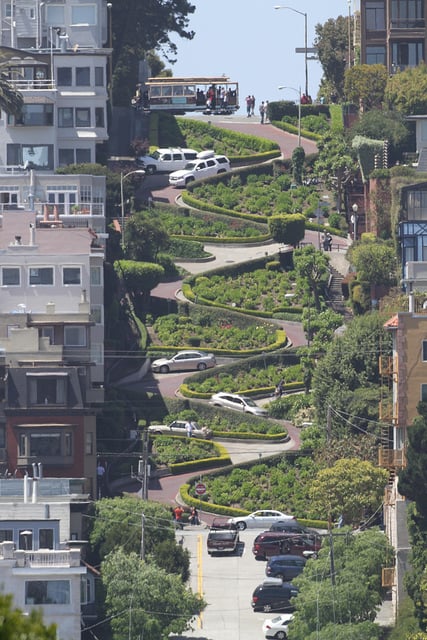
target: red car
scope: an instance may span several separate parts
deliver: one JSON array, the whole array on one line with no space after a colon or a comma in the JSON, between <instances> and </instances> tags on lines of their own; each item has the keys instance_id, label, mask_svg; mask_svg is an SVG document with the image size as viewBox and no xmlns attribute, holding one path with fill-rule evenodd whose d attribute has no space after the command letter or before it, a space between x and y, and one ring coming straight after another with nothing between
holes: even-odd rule
<instances>
[{"instance_id":1,"label":"red car","mask_svg":"<svg viewBox=\"0 0 427 640\"><path fill-rule=\"evenodd\" d=\"M283 555L287 554L298 555L304 557L304 552L312 552L316 553L321 547L321 537L309 534L292 534L284 532L272 531L264 531L257 536L254 541L252 550L256 559L266 560L275 555Z\"/></svg>"}]
</instances>

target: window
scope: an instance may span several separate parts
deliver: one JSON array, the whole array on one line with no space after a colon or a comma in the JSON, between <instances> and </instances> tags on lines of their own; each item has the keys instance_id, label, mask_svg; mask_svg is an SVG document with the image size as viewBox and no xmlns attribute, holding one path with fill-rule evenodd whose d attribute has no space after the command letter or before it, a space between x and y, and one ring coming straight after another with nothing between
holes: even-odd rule
<instances>
[{"instance_id":1,"label":"window","mask_svg":"<svg viewBox=\"0 0 427 640\"><path fill-rule=\"evenodd\" d=\"M406 42L392 43L392 59L394 68L402 70L409 66L410 67L417 67L424 59L424 50L423 41L417 42Z\"/></svg>"},{"instance_id":2,"label":"window","mask_svg":"<svg viewBox=\"0 0 427 640\"><path fill-rule=\"evenodd\" d=\"M20 286L20 267L2 267L2 286Z\"/></svg>"},{"instance_id":3,"label":"window","mask_svg":"<svg viewBox=\"0 0 427 640\"><path fill-rule=\"evenodd\" d=\"M13 541L13 530L11 529L0 529L0 542Z\"/></svg>"},{"instance_id":4,"label":"window","mask_svg":"<svg viewBox=\"0 0 427 640\"><path fill-rule=\"evenodd\" d=\"M95 86L104 86L104 68L96 65L95 70Z\"/></svg>"},{"instance_id":5,"label":"window","mask_svg":"<svg viewBox=\"0 0 427 640\"><path fill-rule=\"evenodd\" d=\"M70 604L70 581L66 580L34 580L34 581L25 581L25 604L38 605L45 605L49 604L53 605L64 604Z\"/></svg>"},{"instance_id":6,"label":"window","mask_svg":"<svg viewBox=\"0 0 427 640\"><path fill-rule=\"evenodd\" d=\"M76 67L76 86L90 86L90 68L88 67Z\"/></svg>"},{"instance_id":7,"label":"window","mask_svg":"<svg viewBox=\"0 0 427 640\"><path fill-rule=\"evenodd\" d=\"M423 340L422 343L422 358L423 362L427 362L427 340Z\"/></svg>"},{"instance_id":8,"label":"window","mask_svg":"<svg viewBox=\"0 0 427 640\"><path fill-rule=\"evenodd\" d=\"M86 26L92 25L96 25L96 5L87 4L85 5L75 5L71 7L71 19L72 25L82 25Z\"/></svg>"},{"instance_id":9,"label":"window","mask_svg":"<svg viewBox=\"0 0 427 640\"><path fill-rule=\"evenodd\" d=\"M29 269L29 285L53 285L53 267L34 267Z\"/></svg>"},{"instance_id":10,"label":"window","mask_svg":"<svg viewBox=\"0 0 427 640\"><path fill-rule=\"evenodd\" d=\"M76 163L90 163L91 161L91 150L89 149L79 148L77 149L76 150Z\"/></svg>"},{"instance_id":11,"label":"window","mask_svg":"<svg viewBox=\"0 0 427 640\"><path fill-rule=\"evenodd\" d=\"M75 111L75 123L76 127L89 127L91 126L90 117L90 109L88 108L76 108Z\"/></svg>"},{"instance_id":12,"label":"window","mask_svg":"<svg viewBox=\"0 0 427 640\"><path fill-rule=\"evenodd\" d=\"M102 284L102 268L99 266L91 266L90 269L90 284L96 286L101 286Z\"/></svg>"},{"instance_id":13,"label":"window","mask_svg":"<svg viewBox=\"0 0 427 640\"><path fill-rule=\"evenodd\" d=\"M28 168L39 169L53 169L53 145L43 145L11 144L7 144L7 165L24 165Z\"/></svg>"},{"instance_id":14,"label":"window","mask_svg":"<svg viewBox=\"0 0 427 640\"><path fill-rule=\"evenodd\" d=\"M366 64L381 64L386 65L386 50L385 46L368 46L366 49Z\"/></svg>"},{"instance_id":15,"label":"window","mask_svg":"<svg viewBox=\"0 0 427 640\"><path fill-rule=\"evenodd\" d=\"M63 267L63 285L81 285L81 271L80 267Z\"/></svg>"},{"instance_id":16,"label":"window","mask_svg":"<svg viewBox=\"0 0 427 640\"><path fill-rule=\"evenodd\" d=\"M419 189L408 191L407 196L407 220L427 220L427 191Z\"/></svg>"},{"instance_id":17,"label":"window","mask_svg":"<svg viewBox=\"0 0 427 640\"><path fill-rule=\"evenodd\" d=\"M34 457L57 457L61 456L61 437L59 433L51 434L46 434L36 433L34 434L30 434L29 439L29 456Z\"/></svg>"},{"instance_id":18,"label":"window","mask_svg":"<svg viewBox=\"0 0 427 640\"><path fill-rule=\"evenodd\" d=\"M71 86L72 84L72 71L71 67L58 67L57 70L57 80L58 86Z\"/></svg>"},{"instance_id":19,"label":"window","mask_svg":"<svg viewBox=\"0 0 427 640\"><path fill-rule=\"evenodd\" d=\"M32 376L29 373L28 377L29 383L29 403L32 405L46 405L59 404L64 405L66 401L66 392L67 376L55 377L55 375L47 376L46 377Z\"/></svg>"},{"instance_id":20,"label":"window","mask_svg":"<svg viewBox=\"0 0 427 640\"><path fill-rule=\"evenodd\" d=\"M427 384L421 384L421 398L420 398L422 402L426 402L427 400Z\"/></svg>"},{"instance_id":21,"label":"window","mask_svg":"<svg viewBox=\"0 0 427 640\"><path fill-rule=\"evenodd\" d=\"M30 126L53 126L53 104L24 104L21 111L20 115L15 117L15 122L17 125Z\"/></svg>"},{"instance_id":22,"label":"window","mask_svg":"<svg viewBox=\"0 0 427 640\"><path fill-rule=\"evenodd\" d=\"M24 550L32 550L33 546L33 532L28 529L24 529L19 531L19 535L18 540L19 549Z\"/></svg>"},{"instance_id":23,"label":"window","mask_svg":"<svg viewBox=\"0 0 427 640\"><path fill-rule=\"evenodd\" d=\"M98 127L104 127L105 125L104 112L104 108L102 107L96 107L95 110L95 126Z\"/></svg>"},{"instance_id":24,"label":"window","mask_svg":"<svg viewBox=\"0 0 427 640\"><path fill-rule=\"evenodd\" d=\"M41 330L41 337L50 339L49 340L49 344L53 345L54 343L55 345L54 336L54 327L42 327Z\"/></svg>"},{"instance_id":25,"label":"window","mask_svg":"<svg viewBox=\"0 0 427 640\"><path fill-rule=\"evenodd\" d=\"M385 10L384 1L372 1L374 2L368 0L365 5L365 9L366 29L369 31L374 31L385 30Z\"/></svg>"},{"instance_id":26,"label":"window","mask_svg":"<svg viewBox=\"0 0 427 640\"><path fill-rule=\"evenodd\" d=\"M3 448L3 450L6 446L6 430L5 425L0 425L0 448Z\"/></svg>"},{"instance_id":27,"label":"window","mask_svg":"<svg viewBox=\"0 0 427 640\"><path fill-rule=\"evenodd\" d=\"M94 436L93 432L86 432L85 437L85 454L88 455L93 455L94 451Z\"/></svg>"},{"instance_id":28,"label":"window","mask_svg":"<svg viewBox=\"0 0 427 640\"><path fill-rule=\"evenodd\" d=\"M65 9L64 5L54 4L46 4L45 7L46 22L48 26L57 27L57 25L62 25L66 24L65 17ZM53 32L55 32L55 28L53 28Z\"/></svg>"},{"instance_id":29,"label":"window","mask_svg":"<svg viewBox=\"0 0 427 640\"><path fill-rule=\"evenodd\" d=\"M58 108L58 127L63 128L72 128L74 125L74 112L73 108L69 107L64 107L62 108Z\"/></svg>"},{"instance_id":30,"label":"window","mask_svg":"<svg viewBox=\"0 0 427 640\"><path fill-rule=\"evenodd\" d=\"M86 331L85 327L77 326L65 326L64 329L64 344L67 346L86 346Z\"/></svg>"},{"instance_id":31,"label":"window","mask_svg":"<svg viewBox=\"0 0 427 640\"><path fill-rule=\"evenodd\" d=\"M46 549L53 549L54 547L53 543L54 539L54 534L53 529L49 528L50 529L39 529L39 548Z\"/></svg>"},{"instance_id":32,"label":"window","mask_svg":"<svg viewBox=\"0 0 427 640\"><path fill-rule=\"evenodd\" d=\"M58 161L60 166L66 166L72 164L74 164L74 150L72 149L59 149L58 154Z\"/></svg>"},{"instance_id":33,"label":"window","mask_svg":"<svg viewBox=\"0 0 427 640\"><path fill-rule=\"evenodd\" d=\"M392 0L391 5L391 22L392 28L404 28L408 29L416 27L424 27L424 4L423 0Z\"/></svg>"}]
</instances>

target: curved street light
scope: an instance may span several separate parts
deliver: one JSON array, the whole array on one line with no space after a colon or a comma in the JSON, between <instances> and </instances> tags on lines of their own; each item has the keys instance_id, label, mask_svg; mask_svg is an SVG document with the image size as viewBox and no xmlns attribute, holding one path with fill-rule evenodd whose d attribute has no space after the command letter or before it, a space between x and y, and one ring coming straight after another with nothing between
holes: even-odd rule
<instances>
[{"instance_id":1,"label":"curved street light","mask_svg":"<svg viewBox=\"0 0 427 640\"><path fill-rule=\"evenodd\" d=\"M279 86L278 88L279 90L288 89L292 90L298 93L298 145L300 148L301 144L301 89L300 87L297 89L293 87L287 86Z\"/></svg>"},{"instance_id":2,"label":"curved street light","mask_svg":"<svg viewBox=\"0 0 427 640\"><path fill-rule=\"evenodd\" d=\"M124 249L124 228L125 212L124 201L123 184L125 179L131 175L138 174L145 175L145 170L141 169L137 169L129 172L125 174L121 171L120 178L120 186L121 208L121 248Z\"/></svg>"},{"instance_id":3,"label":"curved street light","mask_svg":"<svg viewBox=\"0 0 427 640\"><path fill-rule=\"evenodd\" d=\"M307 54L308 56L307 45L307 13L301 11L289 6L275 5L273 8L277 10L282 9L287 9L299 14L304 17L304 49L305 71L305 95L309 96L308 77L308 59Z\"/></svg>"}]
</instances>

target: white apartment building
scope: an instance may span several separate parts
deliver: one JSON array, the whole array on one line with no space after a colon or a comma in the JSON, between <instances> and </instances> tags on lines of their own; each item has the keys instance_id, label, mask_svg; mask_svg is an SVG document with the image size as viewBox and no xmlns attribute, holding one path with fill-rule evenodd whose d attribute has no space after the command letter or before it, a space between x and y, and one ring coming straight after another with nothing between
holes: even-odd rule
<instances>
[{"instance_id":1,"label":"white apartment building","mask_svg":"<svg viewBox=\"0 0 427 640\"><path fill-rule=\"evenodd\" d=\"M0 51L8 63L10 82L23 94L24 106L20 116L9 116L2 111L0 122L0 167L9 172L26 168L48 171L67 164L96 162L96 145L107 141L107 63L111 50L103 47L108 37L107 3L102 0L67 0L60 2L56 0L0 0Z\"/></svg>"}]
</instances>

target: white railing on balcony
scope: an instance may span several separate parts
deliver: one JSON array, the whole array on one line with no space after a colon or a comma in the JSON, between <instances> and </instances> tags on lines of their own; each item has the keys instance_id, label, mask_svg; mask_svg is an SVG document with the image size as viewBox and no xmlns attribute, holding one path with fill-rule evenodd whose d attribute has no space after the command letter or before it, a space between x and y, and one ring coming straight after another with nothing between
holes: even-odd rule
<instances>
[{"instance_id":1,"label":"white railing on balcony","mask_svg":"<svg viewBox=\"0 0 427 640\"><path fill-rule=\"evenodd\" d=\"M23 91L29 90L34 91L56 91L56 81L53 79L44 78L46 79L11 79L10 82L16 90Z\"/></svg>"},{"instance_id":2,"label":"white railing on balcony","mask_svg":"<svg viewBox=\"0 0 427 640\"><path fill-rule=\"evenodd\" d=\"M44 551L26 552L25 555L25 566L34 567L63 567L78 566L80 558L80 554L79 550L73 550L77 552L77 561L76 563L75 552L74 555L70 549L69 551L63 550L59 551L51 550L42 550Z\"/></svg>"}]
</instances>

